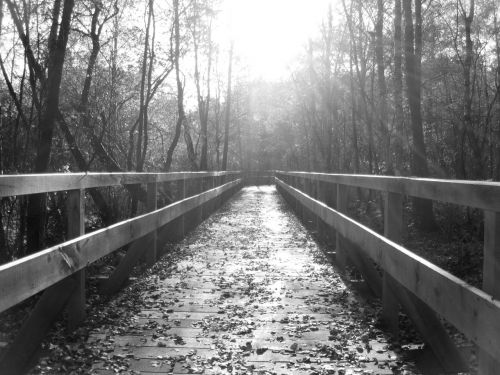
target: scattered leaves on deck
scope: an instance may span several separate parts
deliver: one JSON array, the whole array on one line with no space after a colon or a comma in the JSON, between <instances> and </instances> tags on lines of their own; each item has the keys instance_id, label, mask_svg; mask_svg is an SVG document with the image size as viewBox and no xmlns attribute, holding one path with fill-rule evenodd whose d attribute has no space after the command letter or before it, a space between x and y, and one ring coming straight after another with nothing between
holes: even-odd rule
<instances>
[{"instance_id":1,"label":"scattered leaves on deck","mask_svg":"<svg viewBox=\"0 0 500 375\"><path fill-rule=\"evenodd\" d=\"M43 358L35 369L35 373L83 373L106 374L122 373L213 374L417 374L411 363L406 363L402 349L391 345L378 326L376 309L359 302L346 287L310 236L271 187L246 188L178 245L170 247L168 254L151 269L112 299L96 301L83 328L70 335L54 334Z\"/></svg>"}]
</instances>

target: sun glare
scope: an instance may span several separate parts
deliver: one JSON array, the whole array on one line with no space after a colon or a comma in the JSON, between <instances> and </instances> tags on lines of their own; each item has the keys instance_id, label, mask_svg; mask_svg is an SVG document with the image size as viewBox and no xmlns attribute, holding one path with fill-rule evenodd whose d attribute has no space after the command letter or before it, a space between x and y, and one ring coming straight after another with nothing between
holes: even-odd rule
<instances>
[{"instance_id":1,"label":"sun glare","mask_svg":"<svg viewBox=\"0 0 500 375\"><path fill-rule=\"evenodd\" d=\"M329 3L335 8L335 1L331 0L225 0L222 5L221 19L222 25L218 37L222 43L228 43L229 39L234 41L235 55L241 59L242 65L248 69L248 75L254 78L261 78L267 80L278 80L285 77L289 74L289 66L297 56L306 46L308 39L318 34L321 23L326 17Z\"/></svg>"}]
</instances>

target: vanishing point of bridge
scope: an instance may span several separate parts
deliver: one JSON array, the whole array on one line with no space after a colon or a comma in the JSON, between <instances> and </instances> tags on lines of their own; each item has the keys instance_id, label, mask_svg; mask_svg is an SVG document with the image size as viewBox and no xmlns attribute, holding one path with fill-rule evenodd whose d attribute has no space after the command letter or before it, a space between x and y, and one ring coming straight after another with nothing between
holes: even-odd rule
<instances>
[{"instance_id":1,"label":"vanishing point of bridge","mask_svg":"<svg viewBox=\"0 0 500 375\"><path fill-rule=\"evenodd\" d=\"M276 186L244 186L239 172L203 172L159 174L75 174L44 176L0 176L0 196L8 196L68 190L68 242L0 267L0 312L44 291L17 335L1 353L0 374L21 374L38 352L35 373L53 373L278 374L416 374L428 371L466 372L471 362L480 374L496 374L500 355L500 304L498 298L500 185L495 183L289 172L275 172ZM472 287L400 246L403 196L415 196L479 208L485 210L485 238L483 291ZM129 184L144 192L144 214L88 234L83 233L85 189ZM345 216L350 186L385 191L384 237ZM414 324L434 360L433 368L413 365L422 351L408 350L397 343L400 309ZM85 295L101 276L88 280L86 267L125 246L129 246L125 255L99 283L100 294L106 296L96 308L94 296ZM68 341L64 348L48 346L48 355L37 350L62 310L68 318ZM381 297L381 317L377 303L366 303L342 274L346 266L356 268L372 295ZM317 233L332 234L336 249L322 248L288 207ZM453 337L459 334L473 345L474 356L457 346ZM158 209L158 197L163 189L174 202ZM147 271L126 281L140 263L150 266ZM61 350L60 360L52 363L50 350ZM455 327L451 332L446 321ZM186 232L201 222L194 231Z\"/></svg>"}]
</instances>

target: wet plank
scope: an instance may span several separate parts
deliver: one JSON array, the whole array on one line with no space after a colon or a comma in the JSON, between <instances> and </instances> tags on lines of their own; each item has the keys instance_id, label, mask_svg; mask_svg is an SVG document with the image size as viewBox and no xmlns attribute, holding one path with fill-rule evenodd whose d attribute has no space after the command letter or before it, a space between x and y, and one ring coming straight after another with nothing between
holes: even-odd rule
<instances>
[{"instance_id":1,"label":"wet plank","mask_svg":"<svg viewBox=\"0 0 500 375\"><path fill-rule=\"evenodd\" d=\"M255 373L296 374L363 373L391 374L393 369L405 370L407 375L417 373L411 363L406 363L405 353L392 347L387 338L376 326L376 310L360 302L344 283L326 259L318 245L288 209L274 187L251 187L245 189L186 238L147 274L109 302L109 307L89 318L97 321L84 345L100 353L93 360L91 373L104 374L126 371L144 374L167 373L177 374L192 373L215 374Z\"/></svg>"}]
</instances>

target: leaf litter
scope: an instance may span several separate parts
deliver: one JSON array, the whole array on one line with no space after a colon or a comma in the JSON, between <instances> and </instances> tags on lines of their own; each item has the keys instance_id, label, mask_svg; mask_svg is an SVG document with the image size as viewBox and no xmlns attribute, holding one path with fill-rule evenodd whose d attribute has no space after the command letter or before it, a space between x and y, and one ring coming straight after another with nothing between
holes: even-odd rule
<instances>
[{"instance_id":1,"label":"leaf litter","mask_svg":"<svg viewBox=\"0 0 500 375\"><path fill-rule=\"evenodd\" d=\"M327 259L319 246L291 212L273 187L247 187L178 244L167 244L166 255L114 297L93 297L89 299L88 316L83 326L73 333L65 333L61 322L47 339L45 353L32 373L41 374L106 374L110 373L135 374L144 372L208 374L306 374L311 375L334 374L419 374L414 365L407 359L401 346L390 341L379 328L378 307L358 301L354 293L347 288Z\"/></svg>"}]
</instances>

